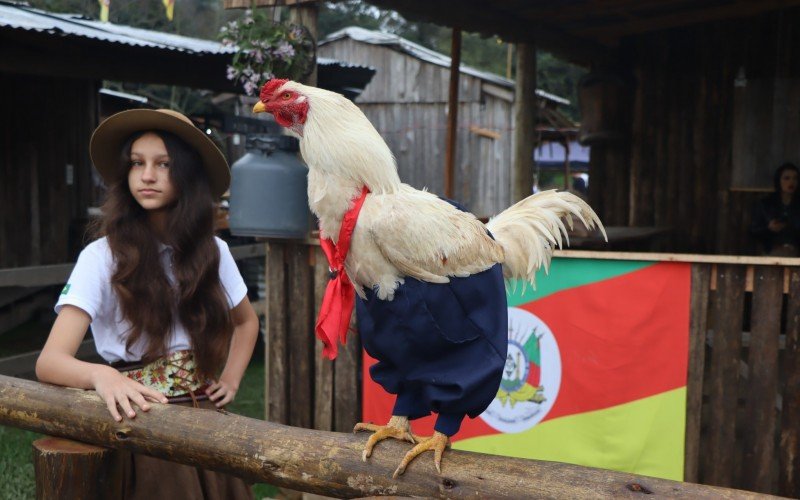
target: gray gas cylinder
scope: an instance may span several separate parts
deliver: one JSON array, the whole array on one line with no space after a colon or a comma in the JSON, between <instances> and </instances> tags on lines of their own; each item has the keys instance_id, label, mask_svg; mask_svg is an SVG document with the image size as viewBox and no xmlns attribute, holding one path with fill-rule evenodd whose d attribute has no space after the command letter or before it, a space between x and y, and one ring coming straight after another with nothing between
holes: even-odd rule
<instances>
[{"instance_id":1,"label":"gray gas cylinder","mask_svg":"<svg viewBox=\"0 0 800 500\"><path fill-rule=\"evenodd\" d=\"M255 236L281 238L303 238L307 236L310 217L307 194L307 168L297 155L299 147L296 139L286 136L256 135L248 137L246 145L247 153L232 165L232 179L230 191L229 225L231 233L238 236Z\"/></svg>"}]
</instances>

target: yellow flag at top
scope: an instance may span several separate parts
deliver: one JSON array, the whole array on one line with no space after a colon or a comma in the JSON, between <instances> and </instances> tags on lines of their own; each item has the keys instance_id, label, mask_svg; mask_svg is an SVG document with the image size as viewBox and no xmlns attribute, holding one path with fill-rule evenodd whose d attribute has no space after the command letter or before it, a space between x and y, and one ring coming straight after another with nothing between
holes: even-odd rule
<instances>
[{"instance_id":1,"label":"yellow flag at top","mask_svg":"<svg viewBox=\"0 0 800 500\"><path fill-rule=\"evenodd\" d=\"M109 16L109 12L110 0L98 0L100 7L100 20L103 22L108 22Z\"/></svg>"},{"instance_id":2,"label":"yellow flag at top","mask_svg":"<svg viewBox=\"0 0 800 500\"><path fill-rule=\"evenodd\" d=\"M166 15L168 20L171 21L173 20L174 12L174 8L175 0L163 0L163 3L165 7L166 11Z\"/></svg>"}]
</instances>

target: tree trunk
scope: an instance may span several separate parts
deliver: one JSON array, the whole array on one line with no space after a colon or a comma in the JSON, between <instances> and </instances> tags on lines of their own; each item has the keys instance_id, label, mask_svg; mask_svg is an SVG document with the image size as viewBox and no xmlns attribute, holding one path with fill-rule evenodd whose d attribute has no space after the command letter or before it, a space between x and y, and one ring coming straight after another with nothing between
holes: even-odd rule
<instances>
[{"instance_id":1,"label":"tree trunk","mask_svg":"<svg viewBox=\"0 0 800 500\"><path fill-rule=\"evenodd\" d=\"M394 441L381 442L366 463L360 458L367 436L295 428L221 412L171 405L154 404L148 413L140 412L136 418L118 423L111 418L105 405L95 392L62 388L0 375L0 425L8 425L110 447L121 448L181 463L229 473L248 479L307 492L342 497L359 497L385 495L451 498L616 498L652 493L674 498L758 498L764 496L753 493L672 481L553 462L520 459L451 450L445 452L441 476L434 468L432 454L426 453L412 462L403 476L394 481L391 475L411 445Z\"/></svg>"},{"instance_id":2,"label":"tree trunk","mask_svg":"<svg viewBox=\"0 0 800 500\"><path fill-rule=\"evenodd\" d=\"M46 437L35 441L32 445L36 480L36 497L40 500L60 498L71 498L88 500L101 499L113 500L120 497L122 490L122 482L121 469L117 450L100 447L60 438Z\"/></svg>"}]
</instances>

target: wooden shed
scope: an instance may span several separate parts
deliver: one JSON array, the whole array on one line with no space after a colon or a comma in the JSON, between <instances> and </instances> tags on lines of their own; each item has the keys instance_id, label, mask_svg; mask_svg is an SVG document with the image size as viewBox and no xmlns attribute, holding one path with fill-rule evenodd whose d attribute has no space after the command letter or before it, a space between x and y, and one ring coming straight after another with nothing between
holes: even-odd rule
<instances>
[{"instance_id":1,"label":"wooden shed","mask_svg":"<svg viewBox=\"0 0 800 500\"><path fill-rule=\"evenodd\" d=\"M592 144L590 201L607 225L665 227L672 232L659 249L666 251L733 254L754 253L755 247L747 232L753 203L770 188L772 173L781 162L800 159L797 117L800 94L800 39L794 27L800 19L797 1L766 2L733 0L684 2L661 0L644 2L579 0L571 2L466 0L456 10L446 0L370 0L375 5L396 10L405 17L502 37L506 40L547 50L591 68L595 77L581 91L581 107L598 120L594 124L584 112L583 124L609 133Z\"/></svg>"},{"instance_id":2,"label":"wooden shed","mask_svg":"<svg viewBox=\"0 0 800 500\"><path fill-rule=\"evenodd\" d=\"M418 188L426 187L438 194L444 194L444 174L450 57L424 47L398 36L356 27L349 27L332 34L319 44L320 55L375 68L377 75L359 98L358 104L387 142L397 158L401 180ZM493 215L508 207L511 201L511 170L512 160L514 81L461 64L456 154L453 197L478 216ZM538 90L539 106L554 110L570 101ZM550 125L546 120L541 124L546 127Z\"/></svg>"}]
</instances>

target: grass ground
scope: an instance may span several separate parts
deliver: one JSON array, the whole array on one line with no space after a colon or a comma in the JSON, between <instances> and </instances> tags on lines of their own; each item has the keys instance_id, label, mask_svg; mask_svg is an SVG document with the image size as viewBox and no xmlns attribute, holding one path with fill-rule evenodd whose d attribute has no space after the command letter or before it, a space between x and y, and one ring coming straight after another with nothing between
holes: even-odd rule
<instances>
[{"instance_id":1,"label":"grass ground","mask_svg":"<svg viewBox=\"0 0 800 500\"><path fill-rule=\"evenodd\" d=\"M41 436L35 433L21 430L16 428L0 426L0 500L23 500L35 498L35 486L31 447L32 442ZM259 419L264 419L264 365L263 356L255 356L246 372L235 402L229 406L230 412ZM264 484L255 484L254 489L255 498L273 497L277 492L277 488ZM257 347L256 353L264 351Z\"/></svg>"}]
</instances>

